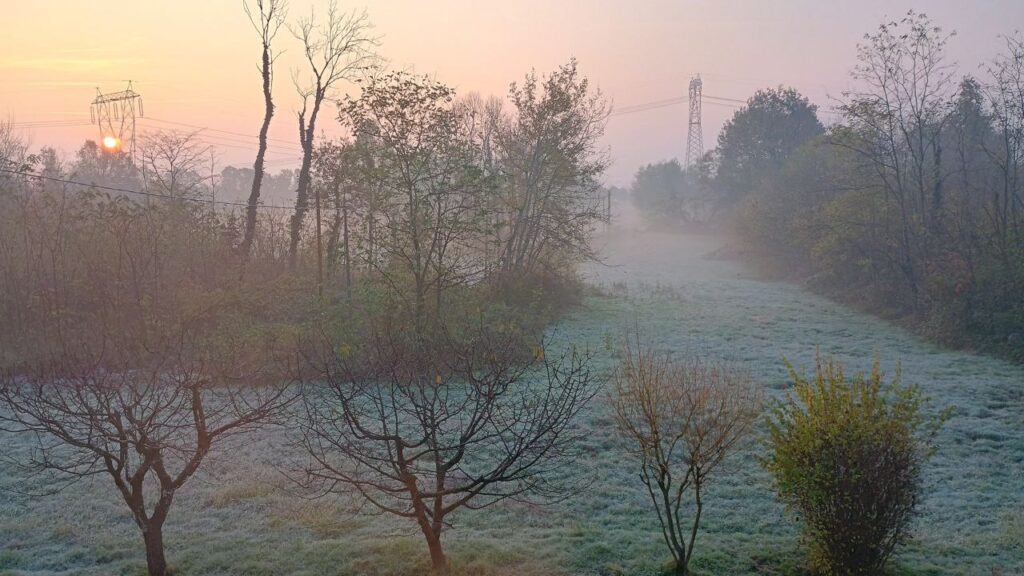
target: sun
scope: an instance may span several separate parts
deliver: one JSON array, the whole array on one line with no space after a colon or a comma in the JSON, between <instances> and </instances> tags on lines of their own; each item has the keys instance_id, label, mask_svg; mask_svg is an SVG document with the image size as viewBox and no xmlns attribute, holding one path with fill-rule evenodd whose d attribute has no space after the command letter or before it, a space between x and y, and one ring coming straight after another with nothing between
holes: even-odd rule
<instances>
[{"instance_id":1,"label":"sun","mask_svg":"<svg viewBox=\"0 0 1024 576\"><path fill-rule=\"evenodd\" d=\"M108 151L117 151L120 147L120 140L114 136L110 135L106 136L102 139L102 147Z\"/></svg>"}]
</instances>

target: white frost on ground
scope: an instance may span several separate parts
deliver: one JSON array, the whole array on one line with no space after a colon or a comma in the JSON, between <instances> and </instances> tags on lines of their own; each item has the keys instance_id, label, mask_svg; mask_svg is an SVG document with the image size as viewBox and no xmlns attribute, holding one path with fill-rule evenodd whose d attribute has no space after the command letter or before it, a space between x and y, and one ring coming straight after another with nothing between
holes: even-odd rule
<instances>
[{"instance_id":1,"label":"white frost on ground","mask_svg":"<svg viewBox=\"0 0 1024 576\"><path fill-rule=\"evenodd\" d=\"M619 231L605 240L605 263L586 266L587 279L613 295L592 297L553 331L556 341L578 343L600 353L599 370L614 367L613 345L626 327L638 322L649 340L672 352L694 351L745 363L775 395L788 386L782 358L809 370L816 350L839 356L852 369L868 369L876 353L889 373L901 362L905 381L919 384L933 400L935 410L952 405L957 409L939 436L939 451L926 470L927 491L914 540L896 560L910 574L1024 574L1024 369L994 359L941 350L902 330L789 285L754 280L734 262L702 258L722 245L716 238ZM222 464L203 472L178 498L165 531L169 561L187 574L406 574L425 565L426 549L411 523L351 515L337 501L307 501L292 493L274 466L287 465L288 437L282 432L269 432L222 455ZM667 556L631 462L619 450L605 404L599 398L584 417L587 455L574 471L594 480L590 488L549 509L513 503L455 517L456 529L446 536L452 560L470 574L655 574ZM34 499L8 492L0 493L0 574L138 574L142 568L141 539L107 480L99 477L77 484L55 497ZM695 566L705 574L790 574L801 561L797 528L788 520L755 459L760 447L756 442L734 459L709 496ZM21 473L0 459L0 489L18 486ZM27 449L23 439L2 436L4 454L15 459Z\"/></svg>"}]
</instances>

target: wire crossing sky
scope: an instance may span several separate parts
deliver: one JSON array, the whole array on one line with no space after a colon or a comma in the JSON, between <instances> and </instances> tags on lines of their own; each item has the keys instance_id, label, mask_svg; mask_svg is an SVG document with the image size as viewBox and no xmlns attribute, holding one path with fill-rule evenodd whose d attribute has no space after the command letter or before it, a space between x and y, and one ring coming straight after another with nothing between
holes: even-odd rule
<instances>
[{"instance_id":1,"label":"wire crossing sky","mask_svg":"<svg viewBox=\"0 0 1024 576\"><path fill-rule=\"evenodd\" d=\"M568 0L564 1L372 0L362 3L340 2L344 8L366 8L381 38L380 52L393 67L429 74L463 92L505 95L509 85L532 68L543 74L575 55L582 69L614 102L617 113L610 121L606 138L614 163L607 177L611 184L627 185L638 165L685 155L687 85L692 74L701 73L706 95L703 120L705 149L713 147L719 128L757 88L792 85L827 110L848 86L858 40L885 20L901 17L910 8L929 14L941 27L958 31L948 47L962 74L974 73L1001 48L1000 34L1008 34L1024 20L1024 3L1017 0L943 0L897 1L739 0L721 3L711 0ZM48 0L44 2L6 2L0 30L0 113L17 121L36 146L52 145L71 155L86 138L98 139L97 128L88 124L88 107L98 86L105 92L123 91L129 79L146 101L146 116L138 130L205 127L202 138L217 148L220 164L246 165L252 162L262 107L257 61L260 47L238 0L179 0L175 2L107 2L102 5L74 0ZM278 110L272 129L268 165L274 170L297 163L296 96L289 69L298 64L298 43L283 30L277 48L282 51L274 89ZM319 1L291 0L292 19L326 4ZM320 123L327 135L341 134L333 121Z\"/></svg>"}]
</instances>

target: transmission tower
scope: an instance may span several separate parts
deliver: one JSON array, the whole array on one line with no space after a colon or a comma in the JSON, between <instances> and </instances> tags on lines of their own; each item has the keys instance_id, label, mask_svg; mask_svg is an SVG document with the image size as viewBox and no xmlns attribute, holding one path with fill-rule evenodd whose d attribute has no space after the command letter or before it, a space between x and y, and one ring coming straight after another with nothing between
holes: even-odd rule
<instances>
[{"instance_id":1,"label":"transmission tower","mask_svg":"<svg viewBox=\"0 0 1024 576\"><path fill-rule=\"evenodd\" d=\"M699 74L692 78L689 84L689 110L688 133L686 157L686 167L690 167L699 161L703 154L703 144L701 119L702 113L702 81Z\"/></svg>"},{"instance_id":2,"label":"transmission tower","mask_svg":"<svg viewBox=\"0 0 1024 576\"><path fill-rule=\"evenodd\" d=\"M104 149L109 152L120 152L127 143L129 153L135 162L135 147L136 117L144 117L142 96L133 90L131 81L129 81L127 89L120 92L104 94L97 87L97 95L90 107L90 116L93 123L97 124L100 130L101 143Z\"/></svg>"}]
</instances>

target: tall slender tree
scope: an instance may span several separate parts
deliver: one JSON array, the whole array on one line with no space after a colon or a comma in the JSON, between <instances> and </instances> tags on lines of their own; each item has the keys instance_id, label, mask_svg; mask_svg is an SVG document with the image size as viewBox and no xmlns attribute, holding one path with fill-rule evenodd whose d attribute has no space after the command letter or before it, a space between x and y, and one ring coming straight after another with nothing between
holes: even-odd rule
<instances>
[{"instance_id":1,"label":"tall slender tree","mask_svg":"<svg viewBox=\"0 0 1024 576\"><path fill-rule=\"evenodd\" d=\"M295 209L290 225L289 261L293 269L297 266L301 229L309 208L310 175L314 145L316 124L322 105L340 82L352 80L375 65L376 57L372 49L379 43L370 34L371 24L365 11L341 12L333 0L328 6L326 20L319 26L314 13L299 22L291 31L303 46L303 52L308 68L309 79L302 81L300 72L293 75L296 88L302 100L302 108L297 114L300 144L303 152L299 174Z\"/></svg>"},{"instance_id":2,"label":"tall slender tree","mask_svg":"<svg viewBox=\"0 0 1024 576\"><path fill-rule=\"evenodd\" d=\"M287 7L287 0L255 0L255 11L247 1L243 5L250 22L260 37L262 50L260 68L264 101L264 116L258 136L258 149L253 168L253 179L247 205L243 240L240 249L243 269L248 260L255 232L257 213L264 173L268 133L275 109L272 96L273 78L273 65L276 58L273 53L272 42L286 19Z\"/></svg>"}]
</instances>

